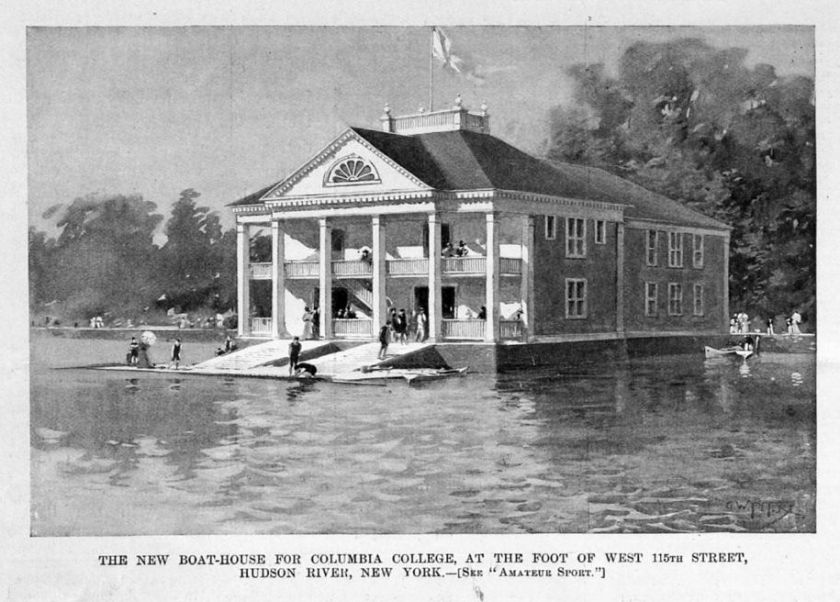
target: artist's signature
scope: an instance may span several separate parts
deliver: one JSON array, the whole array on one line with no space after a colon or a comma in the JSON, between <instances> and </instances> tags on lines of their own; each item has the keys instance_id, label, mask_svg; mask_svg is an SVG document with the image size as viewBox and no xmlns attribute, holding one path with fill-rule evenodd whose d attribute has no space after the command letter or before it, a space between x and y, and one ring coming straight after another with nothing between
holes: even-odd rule
<instances>
[{"instance_id":1,"label":"artist's signature","mask_svg":"<svg viewBox=\"0 0 840 602\"><path fill-rule=\"evenodd\" d=\"M740 513L749 513L750 520L755 520L770 521L766 524L772 524L781 520L789 516L799 516L795 511L795 502L786 500L736 500L726 501L725 508L729 511Z\"/></svg>"}]
</instances>

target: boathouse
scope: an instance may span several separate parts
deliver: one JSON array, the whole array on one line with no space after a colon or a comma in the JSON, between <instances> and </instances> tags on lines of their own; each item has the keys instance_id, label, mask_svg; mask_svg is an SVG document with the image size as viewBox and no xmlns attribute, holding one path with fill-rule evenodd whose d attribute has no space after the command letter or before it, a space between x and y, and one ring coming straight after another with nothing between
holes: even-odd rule
<instances>
[{"instance_id":1,"label":"boathouse","mask_svg":"<svg viewBox=\"0 0 840 602\"><path fill-rule=\"evenodd\" d=\"M427 312L429 341L537 342L624 338L657 334L708 334L725 332L728 321L729 226L598 168L542 161L491 135L487 107L471 112L458 101L450 109L395 117L386 106L379 129L349 128L287 177L231 204L237 226L239 336L261 338L281 338L302 334L304 306L318 307L318 338L374 340L392 308ZM258 230L271 230L272 262L258 263L250 261L251 236ZM258 292L271 303L253 303Z\"/></svg>"}]
</instances>

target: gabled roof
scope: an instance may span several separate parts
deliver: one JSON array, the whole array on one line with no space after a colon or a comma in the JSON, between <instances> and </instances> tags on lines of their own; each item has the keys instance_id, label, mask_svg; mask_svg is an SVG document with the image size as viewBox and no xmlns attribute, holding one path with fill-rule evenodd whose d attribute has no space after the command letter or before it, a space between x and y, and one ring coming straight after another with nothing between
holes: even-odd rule
<instances>
[{"instance_id":1,"label":"gabled roof","mask_svg":"<svg viewBox=\"0 0 840 602\"><path fill-rule=\"evenodd\" d=\"M261 198L271 190L278 183L274 183L257 191L235 201L228 204L229 207L259 204Z\"/></svg>"},{"instance_id":2,"label":"gabled roof","mask_svg":"<svg viewBox=\"0 0 840 602\"><path fill-rule=\"evenodd\" d=\"M626 205L625 217L669 223L722 229L729 228L725 224L701 214L680 203L598 168L564 163L546 163L490 135L464 130L435 132L408 136L361 128L350 128L353 132L395 163L432 188L443 191L486 190L491 189L526 192L561 197L605 202ZM262 197L277 186L278 182L234 202L228 206L257 205Z\"/></svg>"},{"instance_id":3,"label":"gabled roof","mask_svg":"<svg viewBox=\"0 0 840 602\"><path fill-rule=\"evenodd\" d=\"M564 163L548 163L521 151L501 140L490 135L463 130L430 133L406 136L359 128L352 129L393 160L431 186L440 190L501 189L621 204L628 206L624 213L627 217L679 224L718 228L728 228L725 224L697 212L673 200L598 168Z\"/></svg>"}]
</instances>

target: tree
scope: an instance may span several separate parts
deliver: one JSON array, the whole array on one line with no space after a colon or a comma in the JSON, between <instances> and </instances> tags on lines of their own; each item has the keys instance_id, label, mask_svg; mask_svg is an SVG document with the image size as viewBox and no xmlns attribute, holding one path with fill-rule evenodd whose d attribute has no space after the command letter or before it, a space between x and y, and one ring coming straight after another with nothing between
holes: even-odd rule
<instances>
[{"instance_id":1,"label":"tree","mask_svg":"<svg viewBox=\"0 0 840 602\"><path fill-rule=\"evenodd\" d=\"M696 38L664 43L636 43L621 56L618 78L608 77L601 65L577 65L568 71L575 83L574 107L558 107L551 112L551 133L547 159L598 165L731 225L730 295L733 306L772 315L798 307L812 317L815 310L815 142L813 81L807 77L780 78L771 65L745 66L746 51L739 48L717 49Z\"/></svg>"},{"instance_id":2,"label":"tree","mask_svg":"<svg viewBox=\"0 0 840 602\"><path fill-rule=\"evenodd\" d=\"M51 215L58 215L57 224L61 231L49 254L49 264L44 270L43 286L39 285L38 296L63 301L67 313L77 317L83 317L119 308L124 313L134 313L147 304L152 291L150 283L156 270L155 264L157 248L153 242L153 233L163 217L155 213L156 204L143 200L140 195L89 195L74 200L67 208L51 208ZM37 234L31 248L39 253L39 244Z\"/></svg>"},{"instance_id":3,"label":"tree","mask_svg":"<svg viewBox=\"0 0 840 602\"><path fill-rule=\"evenodd\" d=\"M224 265L223 233L218 215L207 207L196 205L196 199L201 195L191 187L182 191L178 200L173 206L171 215L164 228L167 239L161 250L161 265L159 283L170 305L177 306L183 311L192 310L209 304L213 305L219 291Z\"/></svg>"}]
</instances>

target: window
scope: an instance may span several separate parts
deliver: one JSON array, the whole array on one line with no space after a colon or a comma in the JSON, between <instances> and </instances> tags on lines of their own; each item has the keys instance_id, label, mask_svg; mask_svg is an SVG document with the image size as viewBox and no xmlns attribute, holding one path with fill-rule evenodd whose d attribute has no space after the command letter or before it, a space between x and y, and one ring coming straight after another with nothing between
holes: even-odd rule
<instances>
[{"instance_id":1,"label":"window","mask_svg":"<svg viewBox=\"0 0 840 602\"><path fill-rule=\"evenodd\" d=\"M605 220L595 220L595 244L606 244L606 224Z\"/></svg>"},{"instance_id":2,"label":"window","mask_svg":"<svg viewBox=\"0 0 840 602\"><path fill-rule=\"evenodd\" d=\"M699 269L704 267L704 236L696 234L693 237L693 267Z\"/></svg>"},{"instance_id":3,"label":"window","mask_svg":"<svg viewBox=\"0 0 840 602\"><path fill-rule=\"evenodd\" d=\"M334 186L373 183L381 181L378 174L373 166L357 155L352 155L342 158L335 162L332 167L328 170L324 182L324 186Z\"/></svg>"},{"instance_id":4,"label":"window","mask_svg":"<svg viewBox=\"0 0 840 602\"><path fill-rule=\"evenodd\" d=\"M586 253L585 237L586 229L585 225L586 221L581 218L568 218L566 232L566 257L585 257Z\"/></svg>"},{"instance_id":5,"label":"window","mask_svg":"<svg viewBox=\"0 0 840 602\"><path fill-rule=\"evenodd\" d=\"M704 288L702 284L694 284L694 310L693 312L695 316L700 316L704 315Z\"/></svg>"},{"instance_id":6,"label":"window","mask_svg":"<svg viewBox=\"0 0 840 602\"><path fill-rule=\"evenodd\" d=\"M657 316L658 294L658 284L651 282L645 282L645 316Z\"/></svg>"},{"instance_id":7,"label":"window","mask_svg":"<svg viewBox=\"0 0 840 602\"><path fill-rule=\"evenodd\" d=\"M545 217L545 239L550 240L554 240L556 237L556 220L555 216L547 215Z\"/></svg>"},{"instance_id":8,"label":"window","mask_svg":"<svg viewBox=\"0 0 840 602\"><path fill-rule=\"evenodd\" d=\"M587 316L586 295L587 294L586 287L587 283L585 279L566 279L566 318L584 318Z\"/></svg>"},{"instance_id":9,"label":"window","mask_svg":"<svg viewBox=\"0 0 840 602\"><path fill-rule=\"evenodd\" d=\"M668 267L683 267L683 233L677 232L668 232Z\"/></svg>"},{"instance_id":10,"label":"window","mask_svg":"<svg viewBox=\"0 0 840 602\"><path fill-rule=\"evenodd\" d=\"M668 288L668 311L669 315L682 315L682 299L683 301L682 285L677 283L669 283Z\"/></svg>"},{"instance_id":11,"label":"window","mask_svg":"<svg viewBox=\"0 0 840 602\"><path fill-rule=\"evenodd\" d=\"M658 231L652 230L646 230L646 264L649 266L658 266Z\"/></svg>"}]
</instances>

